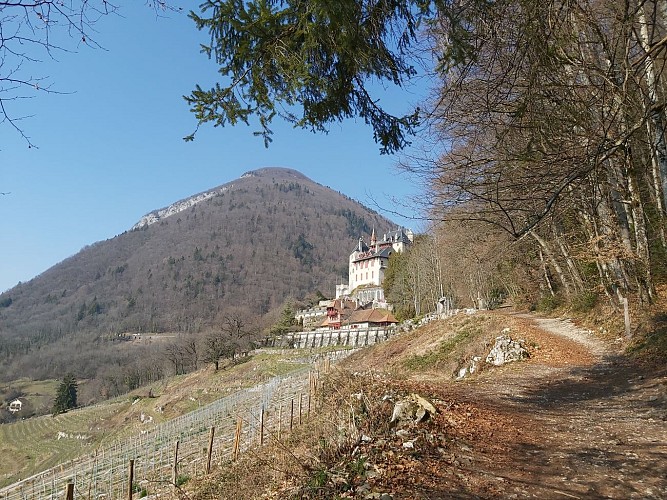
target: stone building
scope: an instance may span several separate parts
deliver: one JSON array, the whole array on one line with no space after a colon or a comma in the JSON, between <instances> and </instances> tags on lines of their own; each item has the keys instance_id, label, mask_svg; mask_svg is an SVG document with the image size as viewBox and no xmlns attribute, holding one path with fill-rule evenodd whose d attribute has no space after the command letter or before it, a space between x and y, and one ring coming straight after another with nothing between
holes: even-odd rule
<instances>
[{"instance_id":1,"label":"stone building","mask_svg":"<svg viewBox=\"0 0 667 500\"><path fill-rule=\"evenodd\" d=\"M16 413L20 411L21 411L23 404L20 400L21 399L14 399L9 405L9 411L12 413Z\"/></svg>"},{"instance_id":2,"label":"stone building","mask_svg":"<svg viewBox=\"0 0 667 500\"><path fill-rule=\"evenodd\" d=\"M378 307L385 308L389 307L384 297L383 282L390 255L395 252L402 252L413 243L413 231L400 229L384 234L381 240L377 238L374 229L368 246L361 237L349 257L348 274L348 283L336 285L336 299L343 297L349 297L362 307L370 305L374 308Z\"/></svg>"}]
</instances>

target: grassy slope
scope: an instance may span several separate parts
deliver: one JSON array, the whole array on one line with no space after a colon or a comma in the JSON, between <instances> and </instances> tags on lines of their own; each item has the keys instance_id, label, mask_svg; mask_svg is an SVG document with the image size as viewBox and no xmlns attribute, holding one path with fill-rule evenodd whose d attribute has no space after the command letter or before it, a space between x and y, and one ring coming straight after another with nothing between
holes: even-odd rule
<instances>
[{"instance_id":1,"label":"grassy slope","mask_svg":"<svg viewBox=\"0 0 667 500\"><path fill-rule=\"evenodd\" d=\"M273 376L287 373L305 365L304 352L295 351L286 353L261 353L231 367L214 372L210 367L191 374L170 378L149 388L144 388L122 397L92 406L73 410L55 417L48 415L0 425L0 487L4 486L110 443L116 440L138 432L148 425L141 422L141 414L152 417L155 424L181 415L229 394L241 388L255 385ZM60 432L67 434L65 438L57 439ZM149 389L154 397L148 397Z\"/></svg>"},{"instance_id":2,"label":"grassy slope","mask_svg":"<svg viewBox=\"0 0 667 500\"><path fill-rule=\"evenodd\" d=\"M54 418L46 416L0 426L0 457L13 457L0 462L0 486L96 448L142 429L140 414L151 415L156 423L175 417L228 394L241 387L246 387L299 367L305 363L303 350L286 353L261 353L246 362L215 373L210 368L191 374L172 378L150 388L155 397L147 398L148 387L120 399L87 408L82 408ZM404 380L452 382L454 374L463 363L486 349L503 328L509 327L514 337L524 338L534 358L555 359L553 346L533 338L531 330L522 319L492 314L461 315L442 322L435 322L354 354L341 364L351 372L380 373L394 384ZM664 312L660 312L661 304L656 304L657 309L648 311L638 324L637 338L629 347L635 356L647 362L666 359ZM257 474L249 475L241 472L226 471L233 481L249 481L247 487L258 491L278 480L265 470L267 481L257 481ZM309 432L305 427L302 441L295 434L293 446L312 458L320 454L311 444L319 440L309 433L321 431L316 427ZM612 322L604 321L596 329L596 318L592 316L586 320L587 325L598 334L606 333L612 338L619 336L618 325L610 332ZM72 438L56 440L58 432L91 436L86 441ZM310 472L297 465L289 475L306 480ZM216 490L224 498L225 479L217 476ZM193 483L196 488L211 489L209 482ZM259 461L259 457L251 455L249 459ZM272 468L270 459L265 467ZM491 376L483 372L480 377Z\"/></svg>"}]
</instances>

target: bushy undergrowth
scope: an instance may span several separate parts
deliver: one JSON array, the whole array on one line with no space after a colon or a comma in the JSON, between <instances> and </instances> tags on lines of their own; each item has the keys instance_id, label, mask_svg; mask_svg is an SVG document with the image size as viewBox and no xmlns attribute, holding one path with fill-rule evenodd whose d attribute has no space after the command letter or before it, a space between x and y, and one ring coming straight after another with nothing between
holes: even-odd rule
<instances>
[{"instance_id":1,"label":"bushy undergrowth","mask_svg":"<svg viewBox=\"0 0 667 500\"><path fill-rule=\"evenodd\" d=\"M598 304L598 296L595 292L589 291L585 291L567 298L564 297L559 294L553 295L547 295L540 297L538 301L532 305L531 310L542 313L552 313L560 309L568 309L572 312L577 313L586 313L592 311Z\"/></svg>"},{"instance_id":2,"label":"bushy undergrowth","mask_svg":"<svg viewBox=\"0 0 667 500\"><path fill-rule=\"evenodd\" d=\"M594 309L598 302L598 295L595 293L590 291L586 291L571 297L570 303L572 310L577 313L585 313L590 311Z\"/></svg>"},{"instance_id":3,"label":"bushy undergrowth","mask_svg":"<svg viewBox=\"0 0 667 500\"><path fill-rule=\"evenodd\" d=\"M656 366L664 370L667 365L667 313L657 313L652 317L650 322L639 331L628 348L628 354L639 361L648 364Z\"/></svg>"},{"instance_id":4,"label":"bushy undergrowth","mask_svg":"<svg viewBox=\"0 0 667 500\"><path fill-rule=\"evenodd\" d=\"M298 498L323 499L336 498L352 490L363 480L366 473L365 459L354 453L363 436L388 428L393 405L381 399L386 386L376 375L365 373L357 376L344 371L323 379L310 417L279 441L275 435L269 440L270 444L259 450L250 450L242 455L238 462L224 464L206 482L199 482L196 491L189 493L189 499L204 500L238 498L239 491L243 491L244 498Z\"/></svg>"},{"instance_id":5,"label":"bushy undergrowth","mask_svg":"<svg viewBox=\"0 0 667 500\"><path fill-rule=\"evenodd\" d=\"M539 301L531 308L538 312L550 313L558 308L562 305L562 299L557 295L548 295L540 297Z\"/></svg>"}]
</instances>

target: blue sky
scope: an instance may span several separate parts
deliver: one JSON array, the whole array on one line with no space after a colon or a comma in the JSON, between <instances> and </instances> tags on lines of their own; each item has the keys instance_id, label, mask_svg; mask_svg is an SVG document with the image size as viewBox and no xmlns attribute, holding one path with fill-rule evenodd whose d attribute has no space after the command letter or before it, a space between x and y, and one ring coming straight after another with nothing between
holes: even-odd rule
<instances>
[{"instance_id":1,"label":"blue sky","mask_svg":"<svg viewBox=\"0 0 667 500\"><path fill-rule=\"evenodd\" d=\"M314 180L373 207L373 202L396 209L388 197L410 197L419 194L416 185L394 168L399 158L380 154L369 127L361 121L350 120L332 126L328 135L293 129L289 124L274 123L274 142L267 150L250 126L215 128L203 125L193 143L182 141L197 125L183 98L198 82L205 88L216 79L215 65L199 52L199 43L208 40L184 14L168 13L161 17L143 3L126 1L121 4L120 16L107 16L96 25L96 39L105 49L94 49L65 41L74 52L57 54L57 61L45 59L32 69L36 76L48 76L53 88L67 94L42 94L16 104L15 115L32 115L19 124L38 148L28 148L24 140L5 124L0 126L0 192L11 192L1 197L0 292L32 278L91 243L110 238L127 230L147 212L238 178L244 172L269 165L295 168ZM422 97L417 91L406 93L389 93L384 98L387 104L415 103ZM419 223L383 212L399 224L421 230ZM402 206L398 210L412 216L417 214Z\"/></svg>"}]
</instances>

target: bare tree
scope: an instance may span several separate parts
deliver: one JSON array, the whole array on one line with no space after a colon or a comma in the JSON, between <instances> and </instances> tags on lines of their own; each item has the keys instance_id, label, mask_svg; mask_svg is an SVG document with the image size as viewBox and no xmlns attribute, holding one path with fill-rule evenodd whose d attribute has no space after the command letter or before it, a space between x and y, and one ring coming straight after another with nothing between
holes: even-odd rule
<instances>
[{"instance_id":1,"label":"bare tree","mask_svg":"<svg viewBox=\"0 0 667 500\"><path fill-rule=\"evenodd\" d=\"M434 219L482 221L502 229L517 241L529 236L537 246L536 267L546 268L545 276L554 275L564 294L571 298L599 287L617 305L631 292L643 303L654 300L653 271L665 249L664 186L665 144L664 127L666 28L663 8L655 1L518 2L509 0L496 3L470 17L468 33L476 55L446 69L433 109L433 129L442 153L436 159L409 162L406 168L422 178L431 191L428 208ZM592 259L598 271L599 282L584 283L583 267ZM446 18L432 31L436 40L450 35Z\"/></svg>"},{"instance_id":2,"label":"bare tree","mask_svg":"<svg viewBox=\"0 0 667 500\"><path fill-rule=\"evenodd\" d=\"M203 339L203 361L207 363L212 363L216 371L219 369L220 360L224 359L233 358L234 354L234 349L229 340L220 330L209 334Z\"/></svg>"},{"instance_id":3,"label":"bare tree","mask_svg":"<svg viewBox=\"0 0 667 500\"><path fill-rule=\"evenodd\" d=\"M248 318L247 312L235 309L224 315L219 329L214 330L205 336L203 340L203 361L213 364L216 371L219 369L219 364L222 359L231 359L247 351L251 345L253 339L257 333L257 329L253 327Z\"/></svg>"},{"instance_id":4,"label":"bare tree","mask_svg":"<svg viewBox=\"0 0 667 500\"><path fill-rule=\"evenodd\" d=\"M22 114L20 104L23 100L32 98L41 93L63 93L56 89L47 76L35 76L35 69L44 58L56 59L59 54L74 51L80 47L101 48L96 39L96 26L103 17L118 12L118 6L106 0L1 0L0 5L0 123L10 126L22 137L29 147L35 146L20 123L28 116ZM154 0L145 3L158 12L173 8L163 0Z\"/></svg>"}]
</instances>

